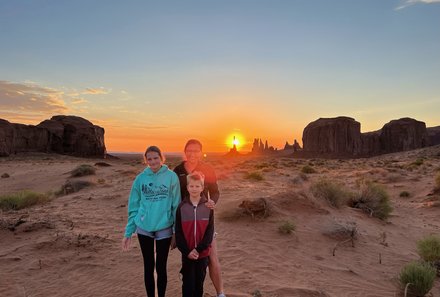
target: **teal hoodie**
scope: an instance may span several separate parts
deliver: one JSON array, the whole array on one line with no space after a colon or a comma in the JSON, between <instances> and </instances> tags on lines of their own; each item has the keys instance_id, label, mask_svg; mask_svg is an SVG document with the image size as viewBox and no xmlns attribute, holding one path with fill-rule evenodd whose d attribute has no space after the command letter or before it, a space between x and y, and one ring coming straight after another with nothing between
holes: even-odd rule
<instances>
[{"instance_id":1,"label":"teal hoodie","mask_svg":"<svg viewBox=\"0 0 440 297\"><path fill-rule=\"evenodd\" d=\"M132 187L129 198L128 207L128 222L125 231L125 237L130 237L135 231L137 226L142 229L151 232L161 230L173 226L173 231L175 221L176 211L181 199L179 179L176 174L165 165L164 165L155 173L149 168L147 168L135 178Z\"/></svg>"}]
</instances>

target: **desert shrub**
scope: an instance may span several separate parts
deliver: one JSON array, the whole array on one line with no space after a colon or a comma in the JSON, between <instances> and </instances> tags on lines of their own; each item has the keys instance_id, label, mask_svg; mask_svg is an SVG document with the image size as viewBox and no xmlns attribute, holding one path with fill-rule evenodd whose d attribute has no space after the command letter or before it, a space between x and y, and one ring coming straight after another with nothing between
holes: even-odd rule
<instances>
[{"instance_id":1,"label":"desert shrub","mask_svg":"<svg viewBox=\"0 0 440 297\"><path fill-rule=\"evenodd\" d=\"M415 296L425 296L431 289L434 283L436 275L436 269L431 265L427 263L415 262L410 262L402 268L399 277L400 282L402 286L406 288L407 284L408 293Z\"/></svg>"},{"instance_id":2,"label":"desert shrub","mask_svg":"<svg viewBox=\"0 0 440 297\"><path fill-rule=\"evenodd\" d=\"M325 179L323 179L311 185L311 190L313 195L318 198L322 198L328 201L334 207L338 208L347 203L351 196L351 193L345 189L342 185L335 183Z\"/></svg>"},{"instance_id":3,"label":"desert shrub","mask_svg":"<svg viewBox=\"0 0 440 297\"><path fill-rule=\"evenodd\" d=\"M1 175L1 178L8 178L11 176L7 173L5 173Z\"/></svg>"},{"instance_id":4,"label":"desert shrub","mask_svg":"<svg viewBox=\"0 0 440 297\"><path fill-rule=\"evenodd\" d=\"M89 175L94 175L96 171L96 170L93 166L85 164L81 164L83 165L80 165L71 171L71 177L77 177Z\"/></svg>"},{"instance_id":5,"label":"desert shrub","mask_svg":"<svg viewBox=\"0 0 440 297\"><path fill-rule=\"evenodd\" d=\"M245 174L245 179L253 180L256 181L260 181L264 179L261 173L254 171L256 172L252 172Z\"/></svg>"},{"instance_id":6,"label":"desert shrub","mask_svg":"<svg viewBox=\"0 0 440 297\"><path fill-rule=\"evenodd\" d=\"M417 251L421 258L426 261L429 262L433 262L440 261L440 237L435 235L431 235L422 239L417 242Z\"/></svg>"},{"instance_id":7,"label":"desert shrub","mask_svg":"<svg viewBox=\"0 0 440 297\"><path fill-rule=\"evenodd\" d=\"M262 297L263 296L261 292L257 289L252 292L252 297Z\"/></svg>"},{"instance_id":8,"label":"desert shrub","mask_svg":"<svg viewBox=\"0 0 440 297\"><path fill-rule=\"evenodd\" d=\"M359 233L358 230L356 222L352 221L345 221L341 222L337 221L333 221L325 226L322 232L325 235L331 238L342 241L345 240L349 239L353 239L353 240L357 239Z\"/></svg>"},{"instance_id":9,"label":"desert shrub","mask_svg":"<svg viewBox=\"0 0 440 297\"><path fill-rule=\"evenodd\" d=\"M37 204L46 202L50 200L50 197L46 194L39 193L27 190L26 190L15 193L6 195L0 195L0 209L5 210L17 210L29 207Z\"/></svg>"},{"instance_id":10,"label":"desert shrub","mask_svg":"<svg viewBox=\"0 0 440 297\"><path fill-rule=\"evenodd\" d=\"M302 167L301 172L307 174L311 174L316 173L316 170L312 167L308 165L306 165Z\"/></svg>"},{"instance_id":11,"label":"desert shrub","mask_svg":"<svg viewBox=\"0 0 440 297\"><path fill-rule=\"evenodd\" d=\"M97 166L106 167L112 166L112 165L105 162L98 162L93 165Z\"/></svg>"},{"instance_id":12,"label":"desert shrub","mask_svg":"<svg viewBox=\"0 0 440 297\"><path fill-rule=\"evenodd\" d=\"M57 196L66 195L77 192L83 189L92 185L93 185L93 183L88 181L78 180L67 180L55 194Z\"/></svg>"},{"instance_id":13,"label":"desert shrub","mask_svg":"<svg viewBox=\"0 0 440 297\"><path fill-rule=\"evenodd\" d=\"M411 165L419 166L423 164L424 163L424 159L422 158L417 158L413 163L412 161Z\"/></svg>"},{"instance_id":14,"label":"desert shrub","mask_svg":"<svg viewBox=\"0 0 440 297\"><path fill-rule=\"evenodd\" d=\"M296 225L291 221L288 220L284 221L279 225L278 230L281 234L290 234L294 231L296 230Z\"/></svg>"},{"instance_id":15,"label":"desert shrub","mask_svg":"<svg viewBox=\"0 0 440 297\"><path fill-rule=\"evenodd\" d=\"M390 203L389 195L383 186L370 182L364 182L360 187L360 192L353 196L351 203L352 207L361 209L367 212L372 216L376 217L383 220L387 219L392 211L393 210Z\"/></svg>"},{"instance_id":16,"label":"desert shrub","mask_svg":"<svg viewBox=\"0 0 440 297\"><path fill-rule=\"evenodd\" d=\"M402 191L399 195L400 197L407 198L411 196L409 192L407 191Z\"/></svg>"}]
</instances>

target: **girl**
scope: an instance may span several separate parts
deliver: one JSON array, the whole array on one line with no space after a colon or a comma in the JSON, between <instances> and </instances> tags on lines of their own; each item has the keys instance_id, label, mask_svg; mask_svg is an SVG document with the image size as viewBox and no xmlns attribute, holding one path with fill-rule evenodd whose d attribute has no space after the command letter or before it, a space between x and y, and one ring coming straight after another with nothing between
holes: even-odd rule
<instances>
[{"instance_id":1,"label":"girl","mask_svg":"<svg viewBox=\"0 0 440 297\"><path fill-rule=\"evenodd\" d=\"M176 211L181 199L179 181L177 175L164 164L164 156L158 147L154 146L149 146L145 153L144 158L148 167L136 177L133 183L129 198L128 207L128 219L122 244L123 251L127 251L130 247L132 234L137 233L143 257L144 267L144 279L146 291L148 297L154 297L156 284L154 278L154 269L156 266L158 297L164 297L167 284L167 273L166 269L169 250L171 244L174 245L174 227ZM154 257L154 244L156 244L156 260Z\"/></svg>"}]
</instances>

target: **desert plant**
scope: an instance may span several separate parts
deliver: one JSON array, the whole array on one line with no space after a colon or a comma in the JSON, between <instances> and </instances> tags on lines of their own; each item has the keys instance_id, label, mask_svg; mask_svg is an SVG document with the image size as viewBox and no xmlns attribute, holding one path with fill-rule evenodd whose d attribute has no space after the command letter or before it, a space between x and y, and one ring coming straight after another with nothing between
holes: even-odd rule
<instances>
[{"instance_id":1,"label":"desert plant","mask_svg":"<svg viewBox=\"0 0 440 297\"><path fill-rule=\"evenodd\" d=\"M87 164L83 164L76 167L76 168L71 171L71 177L77 177L89 175L93 175L95 174L96 170L93 166Z\"/></svg>"},{"instance_id":2,"label":"desert plant","mask_svg":"<svg viewBox=\"0 0 440 297\"><path fill-rule=\"evenodd\" d=\"M425 262L410 262L402 268L400 273L399 278L401 284L405 289L405 296L407 292L414 296L425 296L431 289L433 285L436 276L436 272L435 268L431 265Z\"/></svg>"},{"instance_id":3,"label":"desert plant","mask_svg":"<svg viewBox=\"0 0 440 297\"><path fill-rule=\"evenodd\" d=\"M360 187L360 192L353 196L351 203L351 207L358 208L370 213L370 215L378 218L384 220L388 218L393 209L390 204L389 195L383 186L370 182L364 182Z\"/></svg>"},{"instance_id":4,"label":"desert plant","mask_svg":"<svg viewBox=\"0 0 440 297\"><path fill-rule=\"evenodd\" d=\"M252 292L252 297L262 297L263 296L261 292L257 289Z\"/></svg>"},{"instance_id":5,"label":"desert plant","mask_svg":"<svg viewBox=\"0 0 440 297\"><path fill-rule=\"evenodd\" d=\"M245 177L245 179L255 180L256 181L260 181L264 179L261 173L254 171L256 172L251 172L246 174Z\"/></svg>"},{"instance_id":6,"label":"desert plant","mask_svg":"<svg viewBox=\"0 0 440 297\"><path fill-rule=\"evenodd\" d=\"M302 167L301 172L307 174L311 174L316 173L316 170L312 167L308 165L306 165Z\"/></svg>"},{"instance_id":7,"label":"desert plant","mask_svg":"<svg viewBox=\"0 0 440 297\"><path fill-rule=\"evenodd\" d=\"M11 176L7 173L5 173L1 175L1 178L8 178Z\"/></svg>"},{"instance_id":8,"label":"desert plant","mask_svg":"<svg viewBox=\"0 0 440 297\"><path fill-rule=\"evenodd\" d=\"M80 180L67 180L55 194L57 196L66 195L77 192L85 188L93 185L93 183L88 181Z\"/></svg>"},{"instance_id":9,"label":"desert plant","mask_svg":"<svg viewBox=\"0 0 440 297\"><path fill-rule=\"evenodd\" d=\"M431 235L422 239L417 242L417 251L421 258L426 261L429 262L433 262L440 261L440 237L435 235Z\"/></svg>"},{"instance_id":10,"label":"desert plant","mask_svg":"<svg viewBox=\"0 0 440 297\"><path fill-rule=\"evenodd\" d=\"M48 195L27 190L26 190L15 193L6 195L0 195L0 209L5 210L17 210L32 206L36 204L43 203L51 199Z\"/></svg>"},{"instance_id":11,"label":"desert plant","mask_svg":"<svg viewBox=\"0 0 440 297\"><path fill-rule=\"evenodd\" d=\"M407 191L403 191L398 195L401 197L406 198L410 197L410 193Z\"/></svg>"},{"instance_id":12,"label":"desert plant","mask_svg":"<svg viewBox=\"0 0 440 297\"><path fill-rule=\"evenodd\" d=\"M350 199L351 193L345 189L342 185L335 183L325 179L323 179L311 185L311 190L313 195L318 198L322 198L328 201L334 207L338 208L345 204Z\"/></svg>"},{"instance_id":13,"label":"desert plant","mask_svg":"<svg viewBox=\"0 0 440 297\"><path fill-rule=\"evenodd\" d=\"M287 220L285 221L284 221L279 225L278 230L281 234L291 234L292 232L296 230L296 226L293 221Z\"/></svg>"},{"instance_id":14,"label":"desert plant","mask_svg":"<svg viewBox=\"0 0 440 297\"><path fill-rule=\"evenodd\" d=\"M424 159L422 158L417 158L413 163L412 161L411 165L419 166L423 164L424 163Z\"/></svg>"}]
</instances>

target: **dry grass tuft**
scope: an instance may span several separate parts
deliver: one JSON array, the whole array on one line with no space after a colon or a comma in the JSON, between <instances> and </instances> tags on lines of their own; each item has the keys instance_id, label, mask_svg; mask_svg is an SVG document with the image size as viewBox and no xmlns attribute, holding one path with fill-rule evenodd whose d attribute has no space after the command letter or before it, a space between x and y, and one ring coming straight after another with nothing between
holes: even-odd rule
<instances>
[{"instance_id":1,"label":"dry grass tuft","mask_svg":"<svg viewBox=\"0 0 440 297\"><path fill-rule=\"evenodd\" d=\"M83 164L81 165L80 165L71 171L71 177L79 177L89 175L94 175L96 171L96 169L92 166L87 164Z\"/></svg>"},{"instance_id":2,"label":"dry grass tuft","mask_svg":"<svg viewBox=\"0 0 440 297\"><path fill-rule=\"evenodd\" d=\"M351 207L358 208L363 210L367 212L372 216L376 217L382 220L387 219L391 213L393 209L390 203L389 195L383 186L378 185L371 182L365 182L361 184L359 192L355 195L353 197L351 201Z\"/></svg>"},{"instance_id":3,"label":"dry grass tuft","mask_svg":"<svg viewBox=\"0 0 440 297\"><path fill-rule=\"evenodd\" d=\"M404 294L406 297L408 293L413 296L424 296L430 291L433 286L435 280L436 274L436 269L431 265L425 262L410 262L402 268L399 276L399 280L403 288L405 288L405 292Z\"/></svg>"},{"instance_id":4,"label":"dry grass tuft","mask_svg":"<svg viewBox=\"0 0 440 297\"><path fill-rule=\"evenodd\" d=\"M29 207L37 204L44 203L50 200L49 195L26 190L15 193L0 196L0 209L5 210L17 210Z\"/></svg>"},{"instance_id":5,"label":"dry grass tuft","mask_svg":"<svg viewBox=\"0 0 440 297\"><path fill-rule=\"evenodd\" d=\"M325 179L322 179L315 183L311 185L311 191L315 197L327 200L331 206L339 208L347 203L350 198L352 194L346 190L344 186Z\"/></svg>"}]
</instances>

